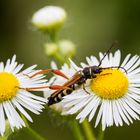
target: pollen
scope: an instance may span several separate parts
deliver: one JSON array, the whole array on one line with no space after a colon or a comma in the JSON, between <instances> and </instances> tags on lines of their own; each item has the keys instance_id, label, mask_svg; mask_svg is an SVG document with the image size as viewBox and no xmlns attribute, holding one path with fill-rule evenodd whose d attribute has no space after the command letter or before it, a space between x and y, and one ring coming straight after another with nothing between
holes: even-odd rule
<instances>
[{"instance_id":1,"label":"pollen","mask_svg":"<svg viewBox=\"0 0 140 140\"><path fill-rule=\"evenodd\" d=\"M5 101L6 101L13 98L15 96L16 96L19 85L19 82L17 78L12 74L5 72L0 72L0 102Z\"/></svg>"},{"instance_id":2,"label":"pollen","mask_svg":"<svg viewBox=\"0 0 140 140\"><path fill-rule=\"evenodd\" d=\"M119 69L105 69L98 75L97 76L97 77L91 80L91 84L90 85L93 92L98 96L104 99L106 99L111 100L120 98L126 94L128 90L128 84L129 84L127 76Z\"/></svg>"}]
</instances>

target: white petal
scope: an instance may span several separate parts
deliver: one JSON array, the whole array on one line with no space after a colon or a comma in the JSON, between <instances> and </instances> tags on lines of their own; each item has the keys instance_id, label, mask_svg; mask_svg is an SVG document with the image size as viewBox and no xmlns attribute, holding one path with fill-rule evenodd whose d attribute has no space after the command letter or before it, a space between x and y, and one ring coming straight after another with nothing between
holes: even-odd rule
<instances>
[{"instance_id":1,"label":"white petal","mask_svg":"<svg viewBox=\"0 0 140 140\"><path fill-rule=\"evenodd\" d=\"M5 117L4 113L3 106L4 105L0 104L0 132L2 136L3 136L3 135L5 131Z\"/></svg>"},{"instance_id":2,"label":"white petal","mask_svg":"<svg viewBox=\"0 0 140 140\"><path fill-rule=\"evenodd\" d=\"M124 115L127 119L124 119L124 121L129 125L130 123L129 122L130 121L132 123L132 120L129 114L128 114L127 110L126 110L127 108L124 107L124 101L118 100L118 103L119 103L120 107L124 114ZM129 121L128 121L129 120Z\"/></svg>"},{"instance_id":3,"label":"white petal","mask_svg":"<svg viewBox=\"0 0 140 140\"><path fill-rule=\"evenodd\" d=\"M69 114L73 114L77 112L79 110L83 108L88 102L92 100L92 97L88 97L82 100L81 101L81 102L77 104L68 111Z\"/></svg>"},{"instance_id":4,"label":"white petal","mask_svg":"<svg viewBox=\"0 0 140 140\"><path fill-rule=\"evenodd\" d=\"M84 63L80 63L80 64L83 68L88 67L90 66Z\"/></svg>"},{"instance_id":5,"label":"white petal","mask_svg":"<svg viewBox=\"0 0 140 140\"><path fill-rule=\"evenodd\" d=\"M117 50L114 55L114 63L113 61L114 64L112 65L116 66L120 66L121 55L120 50Z\"/></svg>"},{"instance_id":6,"label":"white petal","mask_svg":"<svg viewBox=\"0 0 140 140\"><path fill-rule=\"evenodd\" d=\"M25 101L17 97L16 100L18 103L27 109L34 113L38 115L39 114L40 114L38 110L35 109L31 106L30 106L29 102L28 104L24 102Z\"/></svg>"},{"instance_id":7,"label":"white petal","mask_svg":"<svg viewBox=\"0 0 140 140\"><path fill-rule=\"evenodd\" d=\"M51 61L51 68L54 69L58 69L58 68L55 62L53 61Z\"/></svg>"},{"instance_id":8,"label":"white petal","mask_svg":"<svg viewBox=\"0 0 140 140\"><path fill-rule=\"evenodd\" d=\"M123 124L121 117L122 118L128 119L124 116L124 114L121 109L120 106L117 101L113 101L112 103L112 107L113 111L112 109L114 121L116 126L119 126L119 123L121 127Z\"/></svg>"},{"instance_id":9,"label":"white petal","mask_svg":"<svg viewBox=\"0 0 140 140\"><path fill-rule=\"evenodd\" d=\"M86 60L89 65L90 66L94 66L95 65L93 61L91 61L89 57L86 57Z\"/></svg>"},{"instance_id":10,"label":"white petal","mask_svg":"<svg viewBox=\"0 0 140 140\"><path fill-rule=\"evenodd\" d=\"M3 103L4 110L10 124L10 126L12 130L13 131L14 131L14 127L15 125L11 115L10 114L9 110L6 105L6 102Z\"/></svg>"},{"instance_id":11,"label":"white petal","mask_svg":"<svg viewBox=\"0 0 140 140\"><path fill-rule=\"evenodd\" d=\"M91 121L97 109L101 102L100 98L97 98L97 99L94 103L93 105L94 107L91 112L89 116L89 121Z\"/></svg>"},{"instance_id":12,"label":"white petal","mask_svg":"<svg viewBox=\"0 0 140 140\"><path fill-rule=\"evenodd\" d=\"M4 63L2 61L0 64L0 72L4 71Z\"/></svg>"},{"instance_id":13,"label":"white petal","mask_svg":"<svg viewBox=\"0 0 140 140\"><path fill-rule=\"evenodd\" d=\"M92 56L91 55L91 59L94 65L98 66L99 64L99 62L96 57Z\"/></svg>"},{"instance_id":14,"label":"white petal","mask_svg":"<svg viewBox=\"0 0 140 140\"><path fill-rule=\"evenodd\" d=\"M137 61L139 57L136 55L132 57L129 61L124 67L126 70L130 69L133 64Z\"/></svg>"},{"instance_id":15,"label":"white petal","mask_svg":"<svg viewBox=\"0 0 140 140\"><path fill-rule=\"evenodd\" d=\"M124 67L127 63L131 55L132 54L128 54L125 58L122 64L121 63L121 67Z\"/></svg>"},{"instance_id":16,"label":"white petal","mask_svg":"<svg viewBox=\"0 0 140 140\"><path fill-rule=\"evenodd\" d=\"M119 113L121 117L124 121L125 123L129 125L129 122L127 118L126 117L126 116L123 111L120 105L121 104L118 100L116 103ZM121 124L122 124L122 123L121 122Z\"/></svg>"},{"instance_id":17,"label":"white petal","mask_svg":"<svg viewBox=\"0 0 140 140\"><path fill-rule=\"evenodd\" d=\"M103 105L104 107L103 100L99 110L96 120L95 124L95 128L97 126L101 118L103 111Z\"/></svg>"},{"instance_id":18,"label":"white petal","mask_svg":"<svg viewBox=\"0 0 140 140\"><path fill-rule=\"evenodd\" d=\"M21 113L31 122L33 122L32 119L22 106L14 99L13 98L12 102Z\"/></svg>"},{"instance_id":19,"label":"white petal","mask_svg":"<svg viewBox=\"0 0 140 140\"><path fill-rule=\"evenodd\" d=\"M77 71L81 70L81 68L76 65L71 59L69 59L71 66Z\"/></svg>"},{"instance_id":20,"label":"white petal","mask_svg":"<svg viewBox=\"0 0 140 140\"><path fill-rule=\"evenodd\" d=\"M136 63L127 71L129 73L133 71L134 69L140 65L140 59L138 59Z\"/></svg>"},{"instance_id":21,"label":"white petal","mask_svg":"<svg viewBox=\"0 0 140 140\"><path fill-rule=\"evenodd\" d=\"M91 102L90 100L89 102L84 108L78 115L76 118L76 119L85 118L91 111L94 107L94 102L95 102L97 98L96 97L92 99L91 98Z\"/></svg>"}]
</instances>

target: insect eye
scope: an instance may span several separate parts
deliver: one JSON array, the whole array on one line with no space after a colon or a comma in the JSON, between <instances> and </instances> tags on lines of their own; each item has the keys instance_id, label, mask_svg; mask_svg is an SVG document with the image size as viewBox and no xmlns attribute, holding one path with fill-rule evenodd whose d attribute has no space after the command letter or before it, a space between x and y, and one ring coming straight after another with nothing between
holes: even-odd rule
<instances>
[{"instance_id":1,"label":"insect eye","mask_svg":"<svg viewBox=\"0 0 140 140\"><path fill-rule=\"evenodd\" d=\"M100 73L101 71L101 69L99 68L97 69L95 69L95 73Z\"/></svg>"},{"instance_id":2,"label":"insect eye","mask_svg":"<svg viewBox=\"0 0 140 140\"><path fill-rule=\"evenodd\" d=\"M98 73L99 71L99 69L96 69L95 72Z\"/></svg>"}]
</instances>

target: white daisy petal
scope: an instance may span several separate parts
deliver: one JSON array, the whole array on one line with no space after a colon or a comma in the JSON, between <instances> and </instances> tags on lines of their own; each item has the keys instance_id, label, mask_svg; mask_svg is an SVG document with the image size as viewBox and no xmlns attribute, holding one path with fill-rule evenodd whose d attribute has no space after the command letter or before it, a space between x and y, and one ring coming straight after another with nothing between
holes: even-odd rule
<instances>
[{"instance_id":1,"label":"white daisy petal","mask_svg":"<svg viewBox=\"0 0 140 140\"><path fill-rule=\"evenodd\" d=\"M121 55L120 50L119 50L115 52L114 56L114 60L112 64L110 65L113 66L120 66Z\"/></svg>"},{"instance_id":2,"label":"white daisy petal","mask_svg":"<svg viewBox=\"0 0 140 140\"><path fill-rule=\"evenodd\" d=\"M128 120L127 119L121 109L119 104L117 103L119 102L113 101L112 104L112 110L113 108L112 112L113 110L113 115L114 121L117 127L118 125L119 127L119 123L121 127L123 123L122 120L123 118L124 119ZM121 119L121 118L122 118L122 119Z\"/></svg>"},{"instance_id":3,"label":"white daisy petal","mask_svg":"<svg viewBox=\"0 0 140 140\"><path fill-rule=\"evenodd\" d=\"M94 66L95 65L93 61L90 61L92 60L88 57L86 57L86 60L89 66Z\"/></svg>"},{"instance_id":4,"label":"white daisy petal","mask_svg":"<svg viewBox=\"0 0 140 140\"><path fill-rule=\"evenodd\" d=\"M94 65L98 66L99 64L99 62L96 57L92 56L90 58Z\"/></svg>"},{"instance_id":5,"label":"white daisy petal","mask_svg":"<svg viewBox=\"0 0 140 140\"><path fill-rule=\"evenodd\" d=\"M109 55L109 66L113 66L114 62L113 64L114 59L113 58L113 54L111 52Z\"/></svg>"},{"instance_id":6,"label":"white daisy petal","mask_svg":"<svg viewBox=\"0 0 140 140\"><path fill-rule=\"evenodd\" d=\"M51 68L54 69L58 69L58 68L55 62L53 61L51 61Z\"/></svg>"},{"instance_id":7,"label":"white daisy petal","mask_svg":"<svg viewBox=\"0 0 140 140\"><path fill-rule=\"evenodd\" d=\"M95 99L91 99L91 101L89 101L89 102L85 108L80 112L76 118L77 119L81 118L85 118L91 111L93 108L94 107L92 107L95 101L96 101L96 97Z\"/></svg>"},{"instance_id":8,"label":"white daisy petal","mask_svg":"<svg viewBox=\"0 0 140 140\"><path fill-rule=\"evenodd\" d=\"M116 102L117 107L121 117L125 123L129 125L129 122L127 118L126 117L126 116L121 108L120 103L118 102ZM121 124L122 126L122 123Z\"/></svg>"},{"instance_id":9,"label":"white daisy petal","mask_svg":"<svg viewBox=\"0 0 140 140\"><path fill-rule=\"evenodd\" d=\"M0 134L3 136L5 129L5 117L4 113L3 106L4 105L0 104L0 127L1 125L0 130Z\"/></svg>"},{"instance_id":10,"label":"white daisy petal","mask_svg":"<svg viewBox=\"0 0 140 140\"><path fill-rule=\"evenodd\" d=\"M102 103L99 110L95 124L95 126L96 128L101 118L103 112L104 102L102 102Z\"/></svg>"},{"instance_id":11,"label":"white daisy petal","mask_svg":"<svg viewBox=\"0 0 140 140\"><path fill-rule=\"evenodd\" d=\"M133 76L137 74L140 73L140 68L138 68L134 70L131 72L127 74L129 75L127 76L132 77L130 76L135 77Z\"/></svg>"},{"instance_id":12,"label":"white daisy petal","mask_svg":"<svg viewBox=\"0 0 140 140\"><path fill-rule=\"evenodd\" d=\"M138 59L136 63L127 71L129 73L133 71L134 69L140 65L140 59Z\"/></svg>"},{"instance_id":13,"label":"white daisy petal","mask_svg":"<svg viewBox=\"0 0 140 140\"><path fill-rule=\"evenodd\" d=\"M124 67L126 70L129 70L133 64L137 61L139 57L136 55L132 57L129 61Z\"/></svg>"},{"instance_id":14,"label":"white daisy petal","mask_svg":"<svg viewBox=\"0 0 140 140\"><path fill-rule=\"evenodd\" d=\"M82 69L76 65L70 58L69 60L70 62L72 67L76 70L78 71Z\"/></svg>"},{"instance_id":15,"label":"white daisy petal","mask_svg":"<svg viewBox=\"0 0 140 140\"><path fill-rule=\"evenodd\" d=\"M125 119L124 120L129 125L130 124L129 121L132 122L132 120L129 114L128 115L127 108L125 108L125 104L124 101L118 100L118 103L119 104L122 111L124 112ZM126 119L127 118L127 119ZM129 121L128 121L129 120Z\"/></svg>"},{"instance_id":16,"label":"white daisy petal","mask_svg":"<svg viewBox=\"0 0 140 140\"><path fill-rule=\"evenodd\" d=\"M30 106L30 104L25 103L23 100L17 97L16 100L18 103L27 109L34 113L38 115L41 113L37 112L39 111L35 109Z\"/></svg>"},{"instance_id":17,"label":"white daisy petal","mask_svg":"<svg viewBox=\"0 0 140 140\"><path fill-rule=\"evenodd\" d=\"M122 64L121 63L121 67L124 67L127 63L131 55L132 54L128 54L125 58Z\"/></svg>"},{"instance_id":18,"label":"white daisy petal","mask_svg":"<svg viewBox=\"0 0 140 140\"><path fill-rule=\"evenodd\" d=\"M13 98L12 102L21 113L31 122L33 122L33 120L32 119L22 106L14 99Z\"/></svg>"},{"instance_id":19,"label":"white daisy petal","mask_svg":"<svg viewBox=\"0 0 140 140\"><path fill-rule=\"evenodd\" d=\"M4 71L4 63L2 61L0 64L0 72L3 71Z\"/></svg>"},{"instance_id":20,"label":"white daisy petal","mask_svg":"<svg viewBox=\"0 0 140 140\"><path fill-rule=\"evenodd\" d=\"M97 99L92 106L94 106L89 116L89 121L91 121L94 116L97 109L101 102L101 101L98 97Z\"/></svg>"},{"instance_id":21,"label":"white daisy petal","mask_svg":"<svg viewBox=\"0 0 140 140\"><path fill-rule=\"evenodd\" d=\"M80 64L83 68L88 67L88 65L84 63L80 63Z\"/></svg>"},{"instance_id":22,"label":"white daisy petal","mask_svg":"<svg viewBox=\"0 0 140 140\"><path fill-rule=\"evenodd\" d=\"M81 109L87 104L88 104L88 102L93 98L91 97L88 98L88 97L84 99L80 102L80 103L76 105L68 111L69 114L73 114L77 112L77 111Z\"/></svg>"},{"instance_id":23,"label":"white daisy petal","mask_svg":"<svg viewBox=\"0 0 140 140\"><path fill-rule=\"evenodd\" d=\"M10 126L12 130L13 131L14 131L14 127L15 125L12 119L12 116L10 114L8 109L6 105L6 101L4 104L3 102L3 107L5 112L10 124Z\"/></svg>"},{"instance_id":24,"label":"white daisy petal","mask_svg":"<svg viewBox=\"0 0 140 140\"><path fill-rule=\"evenodd\" d=\"M10 59L8 59L6 63L6 65L4 69L4 71L7 71L7 73L10 65Z\"/></svg>"}]
</instances>

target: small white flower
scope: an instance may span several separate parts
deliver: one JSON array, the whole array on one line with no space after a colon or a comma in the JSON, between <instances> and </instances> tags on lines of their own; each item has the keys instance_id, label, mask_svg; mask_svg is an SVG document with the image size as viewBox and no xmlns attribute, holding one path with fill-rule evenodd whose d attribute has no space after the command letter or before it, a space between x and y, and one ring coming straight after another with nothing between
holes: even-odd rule
<instances>
[{"instance_id":1,"label":"small white flower","mask_svg":"<svg viewBox=\"0 0 140 140\"><path fill-rule=\"evenodd\" d=\"M38 28L44 30L50 30L55 29L55 30L61 27L64 23L66 19L66 15L67 17L65 10L63 8L56 6L47 6L43 8L42 8L36 12L34 14L32 18L32 23Z\"/></svg>"},{"instance_id":2,"label":"small white flower","mask_svg":"<svg viewBox=\"0 0 140 140\"><path fill-rule=\"evenodd\" d=\"M23 64L17 64L16 60L16 56L14 55L12 59L8 59L5 66L3 62L0 62L0 133L3 137L5 131L6 119L8 120L12 131L14 131L14 128L18 128L16 129L22 128L23 125L25 128L25 124L20 114L20 113L24 115L30 122L32 122L32 118L30 116L25 110L26 109L38 115L41 111L42 113L43 106L46 102L47 101L43 98L32 94L30 92L20 88L30 88L41 87L46 85L46 80L45 80L43 75L38 75L30 79L27 75L31 76L32 75L38 71L33 69L37 66L35 65L34 65L22 71L21 70L23 66ZM41 89L34 89L34 91L41 91Z\"/></svg>"},{"instance_id":3,"label":"small white flower","mask_svg":"<svg viewBox=\"0 0 140 140\"><path fill-rule=\"evenodd\" d=\"M66 114L73 114L78 113L76 119L80 119L80 123L84 121L87 116L90 122L96 116L96 120L95 125L96 127L101 120L103 131L107 127L114 125L118 126L122 126L124 123L128 124L133 123L133 120L139 119L140 109L140 66L139 68L140 62L140 58L136 55L130 58L131 54L128 54L122 63L120 65L121 55L119 49L114 55L111 53L108 54L103 61L100 67L104 68L108 67L119 66L123 67L127 72L120 68L114 68L104 69L100 74L99 73L95 79L87 80L85 85L86 89L90 94L89 94L81 87L77 90L73 91L73 93L69 95L65 96L62 102L63 107L66 111ZM77 66L71 60L71 66L70 68L65 64L61 70L67 75L71 78L75 72L73 71L75 68L75 71L81 70L81 68ZM99 62L96 57L92 56L86 58L88 64L81 63L82 69L86 67L93 66L98 66ZM57 77L55 84L60 84L60 85L65 83L64 79L59 81L60 77ZM103 57L103 53L99 53L100 61Z\"/></svg>"}]
</instances>

